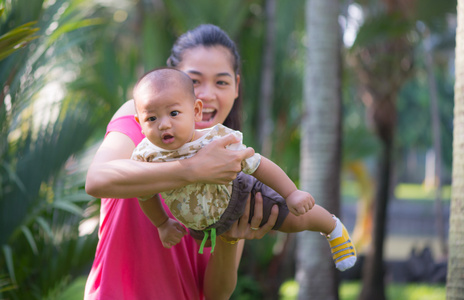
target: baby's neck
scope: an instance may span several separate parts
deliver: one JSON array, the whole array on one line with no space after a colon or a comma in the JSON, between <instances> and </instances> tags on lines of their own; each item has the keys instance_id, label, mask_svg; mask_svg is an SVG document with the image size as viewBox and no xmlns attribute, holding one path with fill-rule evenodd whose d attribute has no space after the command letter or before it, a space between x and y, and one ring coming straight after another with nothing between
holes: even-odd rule
<instances>
[{"instance_id":1,"label":"baby's neck","mask_svg":"<svg viewBox=\"0 0 464 300\"><path fill-rule=\"evenodd\" d=\"M193 132L192 139L189 141L192 142L202 137L205 133L204 131L196 130L196 128Z\"/></svg>"}]
</instances>

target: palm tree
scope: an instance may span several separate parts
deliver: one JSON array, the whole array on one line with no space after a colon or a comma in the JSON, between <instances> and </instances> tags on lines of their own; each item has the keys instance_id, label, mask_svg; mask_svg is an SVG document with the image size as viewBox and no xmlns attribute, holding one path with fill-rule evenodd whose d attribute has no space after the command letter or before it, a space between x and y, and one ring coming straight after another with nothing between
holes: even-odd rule
<instances>
[{"instance_id":1,"label":"palm tree","mask_svg":"<svg viewBox=\"0 0 464 300\"><path fill-rule=\"evenodd\" d=\"M459 0L457 7L458 20L456 36L455 93L454 123L453 144L453 161L452 190L450 223L449 236L449 252L447 282L447 300L464 299L464 295L462 292L464 285L464 258L462 253L464 238L464 218L462 212L464 208L464 195L463 191L464 183L464 120L464 96L463 92L464 68L463 52L464 48L464 33L463 29L464 23L464 1Z\"/></svg>"},{"instance_id":2,"label":"palm tree","mask_svg":"<svg viewBox=\"0 0 464 300\"><path fill-rule=\"evenodd\" d=\"M388 201L390 197L390 191L394 145L394 138L396 118L396 98L400 88L411 73L412 61L412 48L405 36L398 36L379 41L361 49L356 55L357 64L356 66L363 89L362 97L367 109L374 130L381 141L382 149L378 162L376 199L374 209L373 246L367 255L363 275L363 287L360 299L372 299L378 297L377 299L385 299L383 276L384 272L383 265L383 247L386 230L386 216ZM397 14L399 8L392 6L390 14ZM393 24L402 24L398 21Z\"/></svg>"},{"instance_id":3,"label":"palm tree","mask_svg":"<svg viewBox=\"0 0 464 300\"><path fill-rule=\"evenodd\" d=\"M273 125L271 114L273 101L273 92L275 73L275 64L276 28L276 13L277 5L276 0L266 0L265 3L266 27L265 34L265 41L263 47L263 59L261 75L260 95L259 99L260 103L259 106L260 108L258 118L258 136L260 151L265 157L270 157L271 153L271 133L273 130Z\"/></svg>"},{"instance_id":4,"label":"palm tree","mask_svg":"<svg viewBox=\"0 0 464 300\"><path fill-rule=\"evenodd\" d=\"M449 2L442 3L438 6L433 6L434 13L430 14L431 7L427 7L423 2L411 0L402 2L386 0L382 2L383 8L379 10L378 4L371 10L375 11L374 15L369 16L359 31L355 43L352 48L356 68L362 89L361 97L366 107L370 125L376 134L381 144L382 151L378 160L377 179L372 247L367 255L363 273L363 286L360 299L385 299L383 257L383 247L386 230L387 211L391 188L392 163L394 152L394 141L396 126L396 99L401 88L412 74L413 49L414 43L408 38L408 34L415 30L416 21L421 20L427 23L444 17L443 13L449 9ZM384 10L383 14L378 12Z\"/></svg>"},{"instance_id":5,"label":"palm tree","mask_svg":"<svg viewBox=\"0 0 464 300\"><path fill-rule=\"evenodd\" d=\"M433 178L430 182L435 189L435 217L436 229L439 240L441 253L442 257L447 257L447 252L446 237L443 214L442 193L442 150L441 125L437 84L435 77L434 68L430 30L424 26L423 34L424 36L424 61L427 74L430 98L430 110L432 133L434 160L434 171Z\"/></svg>"},{"instance_id":6,"label":"palm tree","mask_svg":"<svg viewBox=\"0 0 464 300\"><path fill-rule=\"evenodd\" d=\"M88 5L85 1L61 0L51 2L27 1L1 2L3 14L0 25L0 42L0 53L5 54L0 62L0 81L2 92L0 127L1 150L0 177L2 181L0 188L0 244L2 248L0 259L0 298L19 299L33 299L56 298L74 278L78 272L92 260L96 241L96 233L86 236L79 236L79 224L84 218L84 209L91 198L84 193L84 171L69 159L73 155L74 159L78 159L78 155L101 120L95 106L98 100L73 83L73 79L80 77L91 61L84 61L91 41L96 39L98 31L94 25L102 22L95 18L99 7ZM20 45L24 48L12 47L18 51L10 52L11 45Z\"/></svg>"},{"instance_id":7,"label":"palm tree","mask_svg":"<svg viewBox=\"0 0 464 300\"><path fill-rule=\"evenodd\" d=\"M306 59L304 101L304 112L301 137L301 163L300 168L301 188L310 192L321 206L336 214L339 213L340 186L341 142L341 106L340 51L341 47L340 30L338 23L339 7L339 1L315 0L307 0L306 5L306 16L308 49ZM327 242L318 235L313 233L304 232L298 234L297 251L297 279L300 285L299 299L338 299L338 289L335 271Z\"/></svg>"}]
</instances>

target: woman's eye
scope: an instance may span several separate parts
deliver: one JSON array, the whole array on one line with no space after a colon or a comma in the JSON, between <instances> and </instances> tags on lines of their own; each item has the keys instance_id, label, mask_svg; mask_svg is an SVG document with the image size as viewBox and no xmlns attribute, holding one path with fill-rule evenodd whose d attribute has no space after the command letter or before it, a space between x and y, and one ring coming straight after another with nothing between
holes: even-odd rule
<instances>
[{"instance_id":1,"label":"woman's eye","mask_svg":"<svg viewBox=\"0 0 464 300\"><path fill-rule=\"evenodd\" d=\"M228 82L224 81L218 81L217 84L222 86L230 84Z\"/></svg>"},{"instance_id":2,"label":"woman's eye","mask_svg":"<svg viewBox=\"0 0 464 300\"><path fill-rule=\"evenodd\" d=\"M150 117L149 116L148 121L152 122L156 120L156 117L152 117L154 116Z\"/></svg>"},{"instance_id":3,"label":"woman's eye","mask_svg":"<svg viewBox=\"0 0 464 300\"><path fill-rule=\"evenodd\" d=\"M171 114L171 116L175 116L174 117L178 115L180 113L177 111L172 111Z\"/></svg>"},{"instance_id":4,"label":"woman's eye","mask_svg":"<svg viewBox=\"0 0 464 300\"><path fill-rule=\"evenodd\" d=\"M193 85L195 85L199 84L199 80L193 79L192 78Z\"/></svg>"}]
</instances>

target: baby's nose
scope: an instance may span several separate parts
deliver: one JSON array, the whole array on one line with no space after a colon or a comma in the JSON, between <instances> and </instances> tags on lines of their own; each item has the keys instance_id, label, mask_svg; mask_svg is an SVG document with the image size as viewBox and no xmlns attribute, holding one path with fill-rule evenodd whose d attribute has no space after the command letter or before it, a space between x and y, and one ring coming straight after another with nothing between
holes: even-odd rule
<instances>
[{"instance_id":1,"label":"baby's nose","mask_svg":"<svg viewBox=\"0 0 464 300\"><path fill-rule=\"evenodd\" d=\"M166 129L171 127L171 124L168 118L163 118L159 124L159 129L161 130Z\"/></svg>"}]
</instances>

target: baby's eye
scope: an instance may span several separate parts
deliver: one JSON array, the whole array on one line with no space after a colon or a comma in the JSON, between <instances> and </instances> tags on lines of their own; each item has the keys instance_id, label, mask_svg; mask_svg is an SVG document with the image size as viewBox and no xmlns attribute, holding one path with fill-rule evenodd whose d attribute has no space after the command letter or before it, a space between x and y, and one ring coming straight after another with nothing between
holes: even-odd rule
<instances>
[{"instance_id":1,"label":"baby's eye","mask_svg":"<svg viewBox=\"0 0 464 300\"><path fill-rule=\"evenodd\" d=\"M153 117L149 117L148 120L148 121L152 122L156 120L156 117L152 116Z\"/></svg>"},{"instance_id":2,"label":"baby's eye","mask_svg":"<svg viewBox=\"0 0 464 300\"><path fill-rule=\"evenodd\" d=\"M173 111L169 114L171 114L171 116L175 117L176 116L180 113L177 111Z\"/></svg>"}]
</instances>

